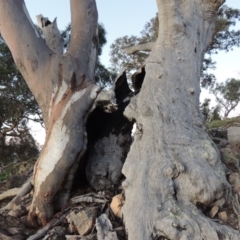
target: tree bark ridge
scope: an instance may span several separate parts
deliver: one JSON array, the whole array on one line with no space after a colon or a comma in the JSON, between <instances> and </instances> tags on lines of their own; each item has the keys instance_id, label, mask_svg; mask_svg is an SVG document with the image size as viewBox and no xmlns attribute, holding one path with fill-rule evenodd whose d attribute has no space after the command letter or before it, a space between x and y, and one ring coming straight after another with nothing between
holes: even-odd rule
<instances>
[{"instance_id":1,"label":"tree bark ridge","mask_svg":"<svg viewBox=\"0 0 240 240\"><path fill-rule=\"evenodd\" d=\"M1 21L0 30L1 34L8 45L10 49L16 64L36 99L45 117L45 112L47 112L48 104L50 100L52 89L51 77L48 76L44 73L49 72L53 56L53 52L48 48L35 27L30 17L23 0L14 0L10 1L4 0L0 0L0 23Z\"/></svg>"},{"instance_id":2,"label":"tree bark ridge","mask_svg":"<svg viewBox=\"0 0 240 240\"><path fill-rule=\"evenodd\" d=\"M236 239L240 236L237 231L217 224L206 218L197 207L199 203L207 207L219 199L228 199L228 192L230 186L226 179L224 168L220 160L220 155L216 147L205 131L202 114L199 109L200 78L202 59L211 36L216 14L217 3L220 7L221 1L177 1L173 0L167 1L157 0L159 11L159 35L150 56L146 62L146 75L140 93L135 97L127 108L125 114L128 119L135 119L137 126L133 142L122 171L126 178L123 184L125 191L126 202L123 207L123 214L129 239L137 239L144 240L164 237L171 240L186 239L206 240L219 239Z\"/></svg>"}]
</instances>

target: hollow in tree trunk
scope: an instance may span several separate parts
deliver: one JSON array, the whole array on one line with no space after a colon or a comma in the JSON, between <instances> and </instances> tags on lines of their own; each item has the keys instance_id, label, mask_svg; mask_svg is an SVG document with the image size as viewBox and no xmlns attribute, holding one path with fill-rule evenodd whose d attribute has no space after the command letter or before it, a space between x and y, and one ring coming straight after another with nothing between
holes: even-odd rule
<instances>
[{"instance_id":1,"label":"hollow in tree trunk","mask_svg":"<svg viewBox=\"0 0 240 240\"><path fill-rule=\"evenodd\" d=\"M136 121L137 127L133 143L127 157L123 170L126 179L123 183L126 199L123 211L126 228L129 240L168 239L174 240L181 239L211 240L218 239L239 239L238 232L216 223L204 216L199 206L208 206L221 199L227 201L229 186L217 149L205 131L202 116L199 109L199 82L203 57L213 32L217 11L224 0L157 0L159 12L159 35L145 66L146 75L140 93L132 99L125 111L125 115L128 119ZM42 16L38 16L39 23L44 30L46 41L41 38L30 19L23 0L0 0L0 31L11 51L15 61L41 108L47 131L46 142L34 170L34 196L27 219L35 225L38 220L44 225L52 218L56 199L60 209L67 203L75 170L79 160L87 148L86 121L100 89L94 83L94 74L97 52L96 30L97 26L97 8L94 0L71 0L72 31L69 49L63 54L59 42L59 34L55 21L49 25Z\"/></svg>"}]
</instances>

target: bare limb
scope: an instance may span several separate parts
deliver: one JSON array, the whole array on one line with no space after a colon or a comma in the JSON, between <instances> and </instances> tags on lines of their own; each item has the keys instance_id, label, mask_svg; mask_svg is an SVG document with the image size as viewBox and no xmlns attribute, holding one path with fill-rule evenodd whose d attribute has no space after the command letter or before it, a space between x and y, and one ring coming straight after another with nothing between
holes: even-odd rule
<instances>
[{"instance_id":1,"label":"bare limb","mask_svg":"<svg viewBox=\"0 0 240 240\"><path fill-rule=\"evenodd\" d=\"M4 207L0 209L0 212L4 212L3 211L12 209L19 201L19 199L20 199L31 191L33 187L32 180L33 182L33 178L31 176L22 187L19 192L13 200Z\"/></svg>"},{"instance_id":2,"label":"bare limb","mask_svg":"<svg viewBox=\"0 0 240 240\"><path fill-rule=\"evenodd\" d=\"M127 48L124 49L124 52L128 54L133 54L140 51L151 51L153 47L154 43L155 42L148 42L150 43L141 44L137 45Z\"/></svg>"},{"instance_id":3,"label":"bare limb","mask_svg":"<svg viewBox=\"0 0 240 240\"><path fill-rule=\"evenodd\" d=\"M52 87L51 76L45 74L50 72L48 70L51 66L50 62L53 56L53 52L49 49L37 30L32 21L26 8L24 0L0 0L0 32L10 49L16 64L40 106L44 116L46 115L47 109L49 104L52 91Z\"/></svg>"},{"instance_id":4,"label":"bare limb","mask_svg":"<svg viewBox=\"0 0 240 240\"><path fill-rule=\"evenodd\" d=\"M12 188L14 189L10 189L6 191L1 194L0 195L0 201L1 201L7 198L16 196L20 192L21 188Z\"/></svg>"},{"instance_id":5,"label":"bare limb","mask_svg":"<svg viewBox=\"0 0 240 240\"><path fill-rule=\"evenodd\" d=\"M80 68L80 71L84 72L83 69L88 69L89 75L90 76L86 76L87 80L93 81L93 77L95 69L95 65L97 56L97 43L98 45L97 36L97 24L98 14L96 5L95 0L70 0L71 12L71 21L72 31L70 44L67 53L68 54L78 59L79 64ZM90 38L93 41L89 41ZM81 56L81 58L78 57Z\"/></svg>"},{"instance_id":6,"label":"bare limb","mask_svg":"<svg viewBox=\"0 0 240 240\"><path fill-rule=\"evenodd\" d=\"M93 203L105 203L108 201L104 199L100 199L103 197L101 195L97 195L97 196L86 194L88 195L81 196L77 196L71 199L70 202L75 204L78 203L84 202Z\"/></svg>"}]
</instances>

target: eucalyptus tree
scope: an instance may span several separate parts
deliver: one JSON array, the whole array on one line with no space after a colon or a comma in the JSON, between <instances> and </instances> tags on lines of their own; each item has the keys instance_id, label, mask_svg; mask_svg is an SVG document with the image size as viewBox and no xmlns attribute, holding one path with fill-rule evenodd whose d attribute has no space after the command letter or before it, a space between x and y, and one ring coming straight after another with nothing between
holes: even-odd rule
<instances>
[{"instance_id":1,"label":"eucalyptus tree","mask_svg":"<svg viewBox=\"0 0 240 240\"><path fill-rule=\"evenodd\" d=\"M127 106L123 114L131 121L135 121L137 126L135 136L122 171L126 178L122 184L126 199L123 210L125 224L129 239L172 239L239 239L239 232L213 221L204 215L199 205L208 207L220 200L225 202L231 186L226 179L225 169L221 162L219 153L204 128L202 115L199 110L200 79L203 56L211 40L219 7L223 4L223 0L185 1L169 0L157 0L159 24L158 38L153 44L151 53L146 62L145 70L146 72L140 93L133 96L129 104L129 97L122 100ZM57 29L55 21L49 24L42 16L39 22L45 36L45 42L41 37L30 20L23 0L0 0L0 31L11 51L17 65L40 106L47 131L46 142L34 169L34 194L28 217L29 222L33 222L37 219L44 225L52 218L56 199L61 207L65 206L68 200L73 176L77 165L87 149L86 122L97 101L107 102L108 96L114 106L112 89L108 92L100 89L95 83L94 73L97 56L97 8L94 0L70 0L72 35L68 49L63 55L63 48L60 42L60 34ZM115 92L118 99L125 87ZM116 81L115 86L116 91L120 83Z\"/></svg>"},{"instance_id":2,"label":"eucalyptus tree","mask_svg":"<svg viewBox=\"0 0 240 240\"><path fill-rule=\"evenodd\" d=\"M113 42L111 46L110 59L112 66L111 66L114 71L117 72L124 67L128 69L131 73L137 70L144 64L146 59L149 55L152 48L152 43L156 41L158 34L158 30L159 24L158 15L157 15L144 25L144 27L139 36L125 36L118 38ZM240 47L240 30L233 28L240 19L240 10L229 7L227 5L223 5L219 10L215 28L214 27L214 32L211 40L206 51L203 63L201 81L201 86L208 88L210 86L216 81L215 75L209 72L210 69L215 69L217 63L212 60L212 56L221 50L228 51L236 47ZM133 74L129 74L130 76Z\"/></svg>"}]
</instances>

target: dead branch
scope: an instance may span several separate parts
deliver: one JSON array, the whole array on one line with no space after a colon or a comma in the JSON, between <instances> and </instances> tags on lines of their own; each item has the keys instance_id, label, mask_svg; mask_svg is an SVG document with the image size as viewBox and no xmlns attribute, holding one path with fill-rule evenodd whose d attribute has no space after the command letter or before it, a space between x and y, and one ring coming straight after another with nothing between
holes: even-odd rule
<instances>
[{"instance_id":1,"label":"dead branch","mask_svg":"<svg viewBox=\"0 0 240 240\"><path fill-rule=\"evenodd\" d=\"M141 44L137 45L127 48L124 49L124 52L128 54L133 54L140 51L151 51L153 47L154 43L155 42L148 42L150 43Z\"/></svg>"},{"instance_id":2,"label":"dead branch","mask_svg":"<svg viewBox=\"0 0 240 240\"><path fill-rule=\"evenodd\" d=\"M18 195L21 190L21 188L12 188L14 189L10 189L0 194L0 201L1 201L7 198L16 196L17 195Z\"/></svg>"},{"instance_id":3,"label":"dead branch","mask_svg":"<svg viewBox=\"0 0 240 240\"><path fill-rule=\"evenodd\" d=\"M42 238L49 230L63 222L63 221L66 217L68 213L68 210L66 213L62 215L59 219L54 219L44 227L42 229L38 230L38 232L37 233L33 235L26 239L29 240L36 240Z\"/></svg>"},{"instance_id":4,"label":"dead branch","mask_svg":"<svg viewBox=\"0 0 240 240\"><path fill-rule=\"evenodd\" d=\"M13 200L4 207L0 209L0 213L1 212L5 211L10 210L15 206L21 202L21 198L23 197L31 191L33 187L33 177L31 176L21 188L20 190Z\"/></svg>"},{"instance_id":5,"label":"dead branch","mask_svg":"<svg viewBox=\"0 0 240 240\"><path fill-rule=\"evenodd\" d=\"M232 199L232 203L233 209L238 218L238 222L239 230L240 232L240 205L239 203L238 196L239 195L235 194Z\"/></svg>"},{"instance_id":6,"label":"dead branch","mask_svg":"<svg viewBox=\"0 0 240 240\"><path fill-rule=\"evenodd\" d=\"M103 196L95 194L88 194L81 196L77 196L71 199L70 202L74 204L83 202L94 203L105 203L108 201L104 199L103 200Z\"/></svg>"}]
</instances>

